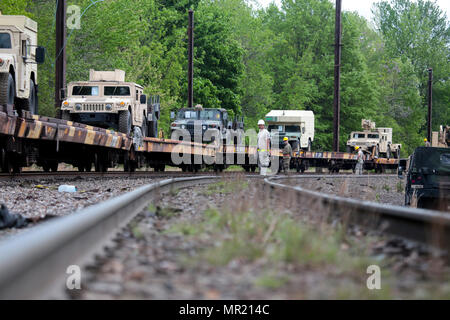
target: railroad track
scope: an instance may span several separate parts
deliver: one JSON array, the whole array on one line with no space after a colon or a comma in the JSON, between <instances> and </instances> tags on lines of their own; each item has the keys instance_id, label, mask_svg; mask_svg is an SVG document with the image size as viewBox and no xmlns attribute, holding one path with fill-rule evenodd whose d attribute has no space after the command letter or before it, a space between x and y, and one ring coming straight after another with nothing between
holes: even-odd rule
<instances>
[{"instance_id":1,"label":"railroad track","mask_svg":"<svg viewBox=\"0 0 450 320\"><path fill-rule=\"evenodd\" d=\"M143 171L129 172L119 171L97 172L62 171L58 172L28 171L30 172L23 172L19 174L12 174L0 173L0 181L26 180L45 179L60 179L77 177L90 178L101 178L132 177L136 178L149 177L154 178L187 177L195 175L208 176L231 176L239 174L243 174L247 176L260 176L258 172L230 171L217 172L211 171L201 171L196 173L192 172L172 171L159 172L151 171ZM330 176L330 173L326 172L320 174L313 172L306 172L302 173L292 173L290 177L305 176L312 177L317 175L324 176ZM370 174L370 176L389 176L389 174L377 173L379 174ZM343 176L348 175L347 173L334 174L334 175Z\"/></svg>"},{"instance_id":2,"label":"railroad track","mask_svg":"<svg viewBox=\"0 0 450 320\"><path fill-rule=\"evenodd\" d=\"M286 179L290 179L293 177L269 177L264 180L267 185L271 188L285 193L290 192L294 193L296 201L307 203L313 203L319 206L324 210L333 215L338 215L346 221L372 228L381 228L383 232L439 249L447 252L447 260L450 261L450 256L448 253L450 249L450 214L436 211L384 204L342 197L334 195L308 190L299 186L294 186L285 184ZM352 175L334 175L328 177L343 178L368 179L365 175L358 176ZM319 177L324 177L319 175L310 175L306 178ZM301 179L303 176L296 176L295 179Z\"/></svg>"},{"instance_id":3,"label":"railroad track","mask_svg":"<svg viewBox=\"0 0 450 320\"><path fill-rule=\"evenodd\" d=\"M193 177L168 179L141 187L131 192L99 204L84 209L72 215L62 217L36 227L20 236L6 241L0 244L0 299L31 299L56 297L62 290L67 277L66 270L71 265L82 265L90 261L95 254L100 252L116 233L147 206L157 196L174 188L180 188L212 182L219 178L213 176Z\"/></svg>"},{"instance_id":4,"label":"railroad track","mask_svg":"<svg viewBox=\"0 0 450 320\"><path fill-rule=\"evenodd\" d=\"M40 225L21 235L0 243L0 299L58 298L68 277L67 268L72 265L82 266L92 261L95 254L100 252L127 223L146 208L153 199L170 190L214 182L223 176L204 176L171 178L141 187L131 192L82 210L74 214L56 219ZM450 249L450 216L439 212L380 204L335 196L307 190L297 186L289 186L282 182L293 177L277 176L264 178L264 184L277 195L280 191L286 198L286 191L292 192L294 200L307 204L312 202L319 203L323 209L347 218L349 222L374 227L384 226L384 232L429 245L436 245L446 250ZM338 178L367 178L367 176L331 175ZM438 234L440 242L433 242ZM302 175L296 175L295 179L301 179ZM317 175L306 175L309 179ZM254 174L245 177L254 178Z\"/></svg>"}]
</instances>

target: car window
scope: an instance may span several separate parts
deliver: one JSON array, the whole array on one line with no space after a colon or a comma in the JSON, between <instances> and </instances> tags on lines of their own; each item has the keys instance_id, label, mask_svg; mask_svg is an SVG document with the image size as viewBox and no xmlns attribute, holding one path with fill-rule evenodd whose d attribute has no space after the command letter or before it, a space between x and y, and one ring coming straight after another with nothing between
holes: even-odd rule
<instances>
[{"instance_id":1,"label":"car window","mask_svg":"<svg viewBox=\"0 0 450 320\"><path fill-rule=\"evenodd\" d=\"M107 96L130 96L130 88L127 86L105 86L104 89L104 95Z\"/></svg>"},{"instance_id":2,"label":"car window","mask_svg":"<svg viewBox=\"0 0 450 320\"><path fill-rule=\"evenodd\" d=\"M368 138L375 139L379 139L379 135L377 134L368 134Z\"/></svg>"},{"instance_id":3,"label":"car window","mask_svg":"<svg viewBox=\"0 0 450 320\"><path fill-rule=\"evenodd\" d=\"M98 96L99 94L99 87L97 86L74 86L72 91L72 95L77 96Z\"/></svg>"},{"instance_id":4,"label":"car window","mask_svg":"<svg viewBox=\"0 0 450 320\"><path fill-rule=\"evenodd\" d=\"M195 111L189 110L186 110L178 112L177 117L179 119L197 119L197 112Z\"/></svg>"},{"instance_id":5,"label":"car window","mask_svg":"<svg viewBox=\"0 0 450 320\"><path fill-rule=\"evenodd\" d=\"M448 167L450 167L450 153L444 153L446 154L441 154L440 160L441 164L442 165Z\"/></svg>"},{"instance_id":6,"label":"car window","mask_svg":"<svg viewBox=\"0 0 450 320\"><path fill-rule=\"evenodd\" d=\"M363 133L354 133L353 136L353 138L360 139L361 139L365 138L365 134Z\"/></svg>"},{"instance_id":7,"label":"car window","mask_svg":"<svg viewBox=\"0 0 450 320\"><path fill-rule=\"evenodd\" d=\"M300 126L292 125L286 125L285 127L285 131L288 132L300 132Z\"/></svg>"},{"instance_id":8,"label":"car window","mask_svg":"<svg viewBox=\"0 0 450 320\"><path fill-rule=\"evenodd\" d=\"M268 129L269 132L274 131L282 132L283 130L283 126L281 125L270 125L269 124Z\"/></svg>"},{"instance_id":9,"label":"car window","mask_svg":"<svg viewBox=\"0 0 450 320\"><path fill-rule=\"evenodd\" d=\"M200 119L205 120L220 120L220 112L215 110L203 110L201 111L200 112Z\"/></svg>"},{"instance_id":10,"label":"car window","mask_svg":"<svg viewBox=\"0 0 450 320\"><path fill-rule=\"evenodd\" d=\"M11 49L12 45L11 44L11 38L9 33L0 33L0 49Z\"/></svg>"}]
</instances>

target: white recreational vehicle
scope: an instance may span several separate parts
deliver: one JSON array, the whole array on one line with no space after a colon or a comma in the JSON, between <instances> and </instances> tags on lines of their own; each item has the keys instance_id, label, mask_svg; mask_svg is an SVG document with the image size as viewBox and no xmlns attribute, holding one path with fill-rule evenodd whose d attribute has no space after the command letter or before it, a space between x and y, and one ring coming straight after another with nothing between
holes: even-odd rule
<instances>
[{"instance_id":1,"label":"white recreational vehicle","mask_svg":"<svg viewBox=\"0 0 450 320\"><path fill-rule=\"evenodd\" d=\"M271 135L273 144L278 138L280 142L286 135L294 151L301 149L310 151L314 140L314 115L313 111L299 110L271 110L265 117L267 128Z\"/></svg>"}]
</instances>

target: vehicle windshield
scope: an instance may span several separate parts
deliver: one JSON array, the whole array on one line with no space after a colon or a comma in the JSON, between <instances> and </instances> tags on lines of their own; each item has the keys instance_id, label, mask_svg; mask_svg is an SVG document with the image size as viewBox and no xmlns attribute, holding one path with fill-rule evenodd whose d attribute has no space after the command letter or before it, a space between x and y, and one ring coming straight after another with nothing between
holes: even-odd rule
<instances>
[{"instance_id":1,"label":"vehicle windshield","mask_svg":"<svg viewBox=\"0 0 450 320\"><path fill-rule=\"evenodd\" d=\"M365 138L365 134L363 133L354 133L353 136L353 138L359 139L363 139Z\"/></svg>"},{"instance_id":2,"label":"vehicle windshield","mask_svg":"<svg viewBox=\"0 0 450 320\"><path fill-rule=\"evenodd\" d=\"M12 47L11 42L11 38L9 33L0 33L0 49L11 49Z\"/></svg>"},{"instance_id":3,"label":"vehicle windshield","mask_svg":"<svg viewBox=\"0 0 450 320\"><path fill-rule=\"evenodd\" d=\"M197 119L197 112L193 110L180 110L177 115L177 119Z\"/></svg>"},{"instance_id":4,"label":"vehicle windshield","mask_svg":"<svg viewBox=\"0 0 450 320\"><path fill-rule=\"evenodd\" d=\"M203 120L215 120L219 121L220 119L220 112L216 110L201 110L200 113L200 119Z\"/></svg>"},{"instance_id":5,"label":"vehicle windshield","mask_svg":"<svg viewBox=\"0 0 450 320\"><path fill-rule=\"evenodd\" d=\"M72 91L72 95L77 96L98 96L99 94L99 87L97 86L74 86Z\"/></svg>"},{"instance_id":6,"label":"vehicle windshield","mask_svg":"<svg viewBox=\"0 0 450 320\"><path fill-rule=\"evenodd\" d=\"M298 133L300 132L300 126L296 125L286 125L285 128L285 132Z\"/></svg>"},{"instance_id":7,"label":"vehicle windshield","mask_svg":"<svg viewBox=\"0 0 450 320\"><path fill-rule=\"evenodd\" d=\"M416 149L415 154L413 165L413 172L415 168L416 169L427 168L432 170L436 170L437 172L450 174L450 149L442 148L437 148L424 147Z\"/></svg>"},{"instance_id":8,"label":"vehicle windshield","mask_svg":"<svg viewBox=\"0 0 450 320\"><path fill-rule=\"evenodd\" d=\"M283 126L281 125L270 125L269 124L268 129L269 132L274 131L282 132L283 130Z\"/></svg>"},{"instance_id":9,"label":"vehicle windshield","mask_svg":"<svg viewBox=\"0 0 450 320\"><path fill-rule=\"evenodd\" d=\"M105 86L104 89L104 95L107 96L130 96L130 88L127 86Z\"/></svg>"},{"instance_id":10,"label":"vehicle windshield","mask_svg":"<svg viewBox=\"0 0 450 320\"><path fill-rule=\"evenodd\" d=\"M377 134L368 134L368 138L373 139L379 139L379 135Z\"/></svg>"}]
</instances>

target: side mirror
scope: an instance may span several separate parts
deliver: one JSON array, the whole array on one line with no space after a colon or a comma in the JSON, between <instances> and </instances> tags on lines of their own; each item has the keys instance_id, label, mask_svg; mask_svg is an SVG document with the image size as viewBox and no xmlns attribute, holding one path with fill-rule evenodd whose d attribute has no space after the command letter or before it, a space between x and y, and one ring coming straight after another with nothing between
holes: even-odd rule
<instances>
[{"instance_id":1,"label":"side mirror","mask_svg":"<svg viewBox=\"0 0 450 320\"><path fill-rule=\"evenodd\" d=\"M228 121L227 125L228 129L232 129L232 125L233 125L232 121Z\"/></svg>"},{"instance_id":2,"label":"side mirror","mask_svg":"<svg viewBox=\"0 0 450 320\"><path fill-rule=\"evenodd\" d=\"M147 102L147 96L144 94L143 93L140 97L140 104L146 104Z\"/></svg>"},{"instance_id":3,"label":"side mirror","mask_svg":"<svg viewBox=\"0 0 450 320\"><path fill-rule=\"evenodd\" d=\"M63 87L60 91L60 99L62 100L66 99L66 89L64 88Z\"/></svg>"},{"instance_id":4,"label":"side mirror","mask_svg":"<svg viewBox=\"0 0 450 320\"><path fill-rule=\"evenodd\" d=\"M170 114L170 119L173 119L171 120L175 119L175 112L171 111Z\"/></svg>"},{"instance_id":5,"label":"side mirror","mask_svg":"<svg viewBox=\"0 0 450 320\"><path fill-rule=\"evenodd\" d=\"M36 49L35 58L36 63L41 64L45 62L45 48L40 46L39 45Z\"/></svg>"}]
</instances>

